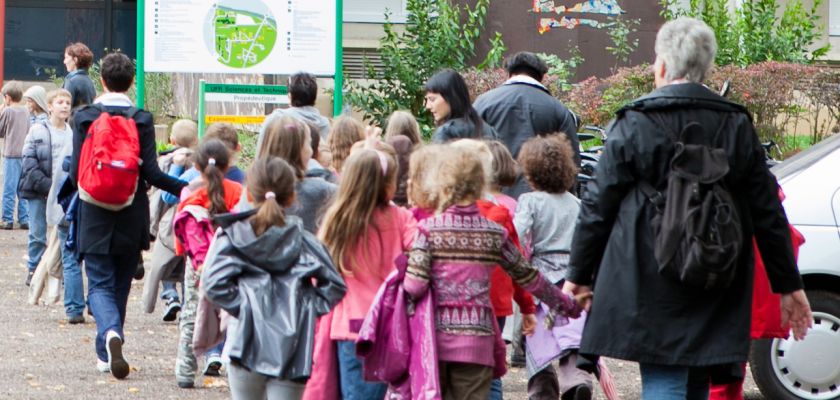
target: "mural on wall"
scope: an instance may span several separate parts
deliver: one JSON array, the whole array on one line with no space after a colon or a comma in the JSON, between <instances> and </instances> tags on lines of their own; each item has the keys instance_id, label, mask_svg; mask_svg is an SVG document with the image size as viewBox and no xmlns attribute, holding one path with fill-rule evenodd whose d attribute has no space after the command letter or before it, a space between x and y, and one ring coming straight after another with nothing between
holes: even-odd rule
<instances>
[{"instance_id":1,"label":"mural on wall","mask_svg":"<svg viewBox=\"0 0 840 400\"><path fill-rule=\"evenodd\" d=\"M554 0L533 0L533 6L530 12L541 13L551 13L562 14L566 13L583 14L600 14L612 16L616 16L626 13L618 4L616 0L587 0L571 6L556 6ZM573 29L579 26L587 26L595 28L604 28L608 27L612 24L593 19L563 16L559 18L549 17L539 19L538 33L542 34L554 28L560 28Z\"/></svg>"}]
</instances>

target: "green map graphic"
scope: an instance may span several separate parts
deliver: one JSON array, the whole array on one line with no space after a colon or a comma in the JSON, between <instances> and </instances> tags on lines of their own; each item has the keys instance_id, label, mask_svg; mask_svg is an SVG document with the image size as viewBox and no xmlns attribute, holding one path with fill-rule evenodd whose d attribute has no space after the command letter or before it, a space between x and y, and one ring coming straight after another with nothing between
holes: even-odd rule
<instances>
[{"instance_id":1,"label":"green map graphic","mask_svg":"<svg viewBox=\"0 0 840 400\"><path fill-rule=\"evenodd\" d=\"M219 62L234 68L247 68L258 64L268 57L274 47L277 36L277 28L276 21L268 15L263 15L253 12L220 6L217 6L213 20L215 43L215 49Z\"/></svg>"}]
</instances>

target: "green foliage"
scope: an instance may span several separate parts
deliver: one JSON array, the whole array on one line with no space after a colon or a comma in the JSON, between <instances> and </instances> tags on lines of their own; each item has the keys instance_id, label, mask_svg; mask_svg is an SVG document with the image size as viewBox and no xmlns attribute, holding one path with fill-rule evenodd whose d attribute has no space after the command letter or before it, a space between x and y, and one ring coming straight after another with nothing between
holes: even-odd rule
<instances>
[{"instance_id":1,"label":"green foliage","mask_svg":"<svg viewBox=\"0 0 840 400\"><path fill-rule=\"evenodd\" d=\"M679 0L660 0L663 7L662 16L669 20L682 16L687 16L700 19L707 23L715 33L718 44L716 64L745 66L765 61L777 61L801 63L807 63L826 55L830 48L828 44L812 51L808 50L822 36L819 9L824 0L814 0L812 8L806 8L800 0L792 0L787 3L779 18L779 3L774 0L745 0L737 10L730 9L729 0L689 0L687 8L681 8Z\"/></svg>"},{"instance_id":2,"label":"green foliage","mask_svg":"<svg viewBox=\"0 0 840 400\"><path fill-rule=\"evenodd\" d=\"M574 77L576 69L585 61L577 47L571 47L569 50L570 55L566 58L562 58L554 54L539 53L536 55L548 64L549 69L544 80L546 85L552 93L557 94L566 92L572 89L572 85L571 81Z\"/></svg>"},{"instance_id":3,"label":"green foliage","mask_svg":"<svg viewBox=\"0 0 840 400\"><path fill-rule=\"evenodd\" d=\"M616 68L621 64L626 64L630 61L630 57L639 45L639 39L637 38L631 40L629 36L637 32L641 22L640 19L626 19L620 16L611 18L612 22L608 30L608 34L613 46L607 46L605 49L616 58Z\"/></svg>"},{"instance_id":4,"label":"green foliage","mask_svg":"<svg viewBox=\"0 0 840 400\"><path fill-rule=\"evenodd\" d=\"M434 125L431 115L425 111L423 85L436 72L445 68L464 70L476 54L476 44L485 25L489 0L478 0L474 7L453 5L449 0L407 0L406 8L409 16L403 32L399 32L390 20L390 13L386 13L385 34L381 40L379 49L383 67L382 73L376 73L370 65L366 77L373 80L369 85L347 79L346 102L363 112L365 120L383 126L386 119L393 111L402 109L411 111L417 118L425 134L429 135ZM480 68L492 68L499 65L505 48L500 34L496 33L490 44L491 48L480 64Z\"/></svg>"}]
</instances>

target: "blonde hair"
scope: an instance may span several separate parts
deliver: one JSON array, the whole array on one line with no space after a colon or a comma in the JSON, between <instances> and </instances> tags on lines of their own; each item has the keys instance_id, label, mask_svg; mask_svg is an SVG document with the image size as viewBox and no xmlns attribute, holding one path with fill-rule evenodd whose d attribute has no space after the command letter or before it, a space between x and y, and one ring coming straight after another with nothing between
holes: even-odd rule
<instances>
[{"instance_id":1,"label":"blonde hair","mask_svg":"<svg viewBox=\"0 0 840 400\"><path fill-rule=\"evenodd\" d=\"M414 146L421 144L420 129L419 125L415 117L410 112L400 110L392 113L388 119L385 131L385 139L396 136L403 136L408 137Z\"/></svg>"},{"instance_id":2,"label":"blonde hair","mask_svg":"<svg viewBox=\"0 0 840 400\"><path fill-rule=\"evenodd\" d=\"M47 105L51 104L55 99L59 97L63 97L72 100L72 95L68 90L61 88L58 89L55 89L47 93L45 98Z\"/></svg>"},{"instance_id":3,"label":"blonde hair","mask_svg":"<svg viewBox=\"0 0 840 400\"><path fill-rule=\"evenodd\" d=\"M357 142L365 139L364 131L364 127L360 122L353 118L348 116L340 116L334 123L329 138L329 146L332 157L332 163L333 167L336 172L341 172L344 163L351 151L352 146Z\"/></svg>"},{"instance_id":4,"label":"blonde hair","mask_svg":"<svg viewBox=\"0 0 840 400\"><path fill-rule=\"evenodd\" d=\"M486 173L479 156L466 149L452 146L448 152L437 160L438 164L435 187L437 188L438 198L438 212L442 211L457 203L463 202L474 201L480 198L484 190Z\"/></svg>"},{"instance_id":5,"label":"blonde hair","mask_svg":"<svg viewBox=\"0 0 840 400\"><path fill-rule=\"evenodd\" d=\"M478 156L484 172L484 181L488 186L493 180L493 163L494 157L488 145L484 141L473 139L460 139L450 143L453 148L462 149Z\"/></svg>"},{"instance_id":6,"label":"blonde hair","mask_svg":"<svg viewBox=\"0 0 840 400\"><path fill-rule=\"evenodd\" d=\"M413 152L410 157L409 162L407 193L410 204L417 207L427 209L436 209L438 204L437 190L434 186L433 178L437 175L438 159L446 154L449 147L437 144L432 144L423 146Z\"/></svg>"},{"instance_id":7,"label":"blonde hair","mask_svg":"<svg viewBox=\"0 0 840 400\"><path fill-rule=\"evenodd\" d=\"M265 135L260 148L257 153L259 158L265 158L274 156L284 159L296 172L297 179L304 179L307 166L303 160L302 151L304 146L308 146L307 141L310 135L309 126L298 119L290 116L284 116L273 121L266 130Z\"/></svg>"},{"instance_id":8,"label":"blonde hair","mask_svg":"<svg viewBox=\"0 0 840 400\"><path fill-rule=\"evenodd\" d=\"M364 266L359 260L347 259L353 249L369 240L368 233L369 226L379 233L379 229L373 223L373 214L376 209L389 206L388 190L395 183L397 172L396 159L384 152L371 149L361 149L352 153L347 159L335 200L326 212L319 234L320 238L326 246L341 273L347 275L352 275L355 268Z\"/></svg>"},{"instance_id":9,"label":"blonde hair","mask_svg":"<svg viewBox=\"0 0 840 400\"><path fill-rule=\"evenodd\" d=\"M296 182L296 175L294 169L284 160L278 157L267 157L254 161L248 172L246 185L248 192L253 200L256 213L249 219L255 234L259 236L273 226L285 226L285 216L284 207L294 195L294 189Z\"/></svg>"},{"instance_id":10,"label":"blonde hair","mask_svg":"<svg viewBox=\"0 0 840 400\"><path fill-rule=\"evenodd\" d=\"M186 148L194 148L198 143L198 126L194 121L187 119L178 119L172 126L170 136L174 142L175 145Z\"/></svg>"}]
</instances>

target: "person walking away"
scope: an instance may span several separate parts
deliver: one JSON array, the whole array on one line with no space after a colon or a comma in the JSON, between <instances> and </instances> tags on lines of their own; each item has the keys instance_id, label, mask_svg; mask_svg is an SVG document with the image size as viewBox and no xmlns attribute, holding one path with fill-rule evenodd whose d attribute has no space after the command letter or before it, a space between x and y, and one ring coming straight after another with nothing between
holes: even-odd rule
<instances>
[{"instance_id":1,"label":"person walking away","mask_svg":"<svg viewBox=\"0 0 840 400\"><path fill-rule=\"evenodd\" d=\"M517 231L530 251L532 265L547 277L552 284L562 286L568 263L570 247L580 208L580 200L568 191L574 186L577 170L570 145L565 135L536 136L523 144L519 154L519 164L528 183L535 191L523 194L519 198L514 221ZM533 335L527 339L527 351L535 356L528 357L529 377L528 386L529 398L536 400L551 399L575 400L587 400L592 398L593 388L592 375L576 367L577 354L580 344L580 336L585 319L585 315L561 327L548 330L538 328L538 332L545 332L547 335ZM537 320L551 318L548 314L539 310ZM547 337L552 343L545 345L538 341ZM551 365L554 360L558 360L557 370ZM560 350L555 355L550 349Z\"/></svg>"},{"instance_id":2,"label":"person walking away","mask_svg":"<svg viewBox=\"0 0 840 400\"><path fill-rule=\"evenodd\" d=\"M91 171L80 171L80 160L86 140L93 140L98 132L91 128L96 120L102 117L128 116L127 131L117 132L111 131L110 135L122 135L127 141L135 126L139 142L139 167L136 190L127 206L115 211L87 201L79 201L76 213L76 248L80 260L84 260L88 279L88 299L98 328L95 343L98 370L111 373L116 379L124 379L130 372L129 366L122 353L126 306L133 276L139 262L142 250L148 250L150 242L149 225L149 202L146 192L147 183L176 195L187 184L160 171L156 162L156 150L153 117L150 113L135 108L126 93L133 83L135 72L133 61L123 54L116 52L103 57L101 71L105 93L88 106L78 109L74 115L73 153L70 169L70 180L79 188L79 177ZM134 160L112 160L119 165ZM87 144L99 143L107 145L108 138ZM120 120L104 119L118 125Z\"/></svg>"},{"instance_id":3,"label":"person walking away","mask_svg":"<svg viewBox=\"0 0 840 400\"><path fill-rule=\"evenodd\" d=\"M330 123L329 119L321 115L320 111L314 107L318 92L317 80L315 76L309 73L303 72L299 72L289 77L289 101L292 107L286 108L277 108L268 115L262 125L258 136L257 145L257 149L260 149L267 130L274 123L276 119L286 116L290 116L302 121L312 124L318 128L318 133L322 141L326 141L330 133Z\"/></svg>"},{"instance_id":4,"label":"person walking away","mask_svg":"<svg viewBox=\"0 0 840 400\"><path fill-rule=\"evenodd\" d=\"M343 300L335 307L330 328L330 337L337 345L341 395L344 400L371 400L384 398L387 387L384 383L366 383L362 378L361 363L356 355L355 341L358 337L358 332L378 289L387 276L395 269L394 259L408 250L414 237L416 223L410 212L391 203L396 187L397 164L393 157L379 150L360 149L353 151L346 161L335 200L326 213L318 236L329 251L347 285L347 293Z\"/></svg>"},{"instance_id":5,"label":"person walking away","mask_svg":"<svg viewBox=\"0 0 840 400\"><path fill-rule=\"evenodd\" d=\"M575 161L579 166L580 160L576 118L570 110L552 95L548 89L541 83L548 70L546 63L535 54L528 52L519 52L507 59L504 66L510 77L504 84L481 95L474 101L474 106L481 118L497 131L499 140L508 148L514 158L518 157L522 143L535 136L559 132L566 132L575 156ZM523 193L531 191L522 175L518 176L516 184L512 187L505 189L505 193L516 199Z\"/></svg>"},{"instance_id":6,"label":"person walking away","mask_svg":"<svg viewBox=\"0 0 840 400\"><path fill-rule=\"evenodd\" d=\"M497 138L497 133L492 126L484 122L470 102L469 90L462 76L453 70L445 69L432 76L426 83L424 87L425 93L425 107L433 116L436 128L432 136L432 142L440 144L457 139L469 138L478 139L482 138L493 139Z\"/></svg>"},{"instance_id":7,"label":"person walking away","mask_svg":"<svg viewBox=\"0 0 840 400\"><path fill-rule=\"evenodd\" d=\"M285 215L284 211L294 200L296 171L287 163L276 156L256 160L249 170L247 186L250 197L254 200L254 208L246 212L227 216L206 257L201 279L208 299L236 318L228 324L226 350L230 360L228 376L232 400L266 399L271 400L301 399L305 382L311 373L315 321L338 303L346 293L346 287L332 262L329 252L312 234L303 229L299 218Z\"/></svg>"},{"instance_id":8,"label":"person walking away","mask_svg":"<svg viewBox=\"0 0 840 400\"><path fill-rule=\"evenodd\" d=\"M72 97L72 110L76 110L85 105L92 104L96 95L95 86L88 73L93 61L93 53L84 43L76 42L69 45L65 48L63 62L68 72L66 76L62 87L70 92Z\"/></svg>"},{"instance_id":9,"label":"person walking away","mask_svg":"<svg viewBox=\"0 0 840 400\"><path fill-rule=\"evenodd\" d=\"M597 180L584 191L579 221L574 235L564 291L577 294L590 293L593 284L597 291L590 304L579 353L584 358L603 356L639 362L643 400L700 399L708 398L710 377L713 383L741 378L740 364L748 361L753 263L750 239L755 236L773 292L780 293L783 322L790 322L794 339L802 339L812 322L811 312L795 262L788 224L777 194L777 182L766 166L763 151L747 110L701 85L713 64L716 51L715 35L705 23L691 18L680 18L666 23L657 34L653 72L657 89L620 110L607 130L609 139L596 171ZM705 249L691 254L702 258L717 248L733 261L725 268L709 263L704 268L713 268L720 275L734 272L728 285L717 286L711 275L700 275L702 283L677 277L677 271L694 272L696 264L684 265L658 261L663 252L658 228L683 229L665 238L686 236L689 232L681 220L668 225L658 209L668 208L677 214L686 209L658 192L670 188L693 188L679 185L691 170L671 170L685 157L693 157L702 150L708 156L690 166L702 165L711 178L720 177L714 187L697 184L711 201L721 205L709 221L716 228L740 227L740 235L732 235L726 242L715 241L720 235L703 235Z\"/></svg>"},{"instance_id":10,"label":"person walking away","mask_svg":"<svg viewBox=\"0 0 840 400\"><path fill-rule=\"evenodd\" d=\"M41 86L37 85L33 85L24 92L23 98L30 113L30 127L34 124L48 121L49 117L47 111L46 90Z\"/></svg>"},{"instance_id":11,"label":"person walking away","mask_svg":"<svg viewBox=\"0 0 840 400\"><path fill-rule=\"evenodd\" d=\"M341 116L334 121L334 125L328 141L332 169L336 176L340 178L342 169L345 161L350 154L352 148L355 143L365 140L365 127L357 120L351 116Z\"/></svg>"},{"instance_id":12,"label":"person walking away","mask_svg":"<svg viewBox=\"0 0 840 400\"><path fill-rule=\"evenodd\" d=\"M229 212L237 203L241 195L242 189L239 183L223 178L229 166L232 151L219 139L212 139L202 143L195 155L195 168L201 172L201 180L193 181L182 193L182 200L178 207L178 211L173 221L173 232L177 240L176 247L176 255L186 255L189 260L185 273L184 286L184 306L179 325L180 335L175 368L175 375L178 386L182 388L193 388L197 369L197 362L193 347L194 328L199 297L199 286L198 277L216 228L211 221L215 215Z\"/></svg>"},{"instance_id":13,"label":"person walking away","mask_svg":"<svg viewBox=\"0 0 840 400\"><path fill-rule=\"evenodd\" d=\"M17 203L17 219L19 228L28 230L28 221L27 202L19 197L18 188L21 170L23 144L29 129L29 112L25 106L21 104L22 96L22 84L17 81L9 81L4 85L2 92L4 103L0 116L0 138L4 138L3 165L3 179L4 177L2 208L3 229L10 230L14 228L15 208ZM28 287L32 273L27 273L26 282Z\"/></svg>"}]
</instances>

